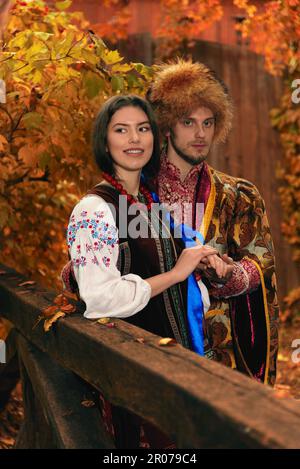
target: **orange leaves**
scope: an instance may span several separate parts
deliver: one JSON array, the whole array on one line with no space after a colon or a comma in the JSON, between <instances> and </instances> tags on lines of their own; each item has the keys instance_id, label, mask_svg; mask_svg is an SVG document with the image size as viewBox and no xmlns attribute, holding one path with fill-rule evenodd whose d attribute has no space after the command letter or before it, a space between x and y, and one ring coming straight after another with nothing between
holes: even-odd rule
<instances>
[{"instance_id":1,"label":"orange leaves","mask_svg":"<svg viewBox=\"0 0 300 469\"><path fill-rule=\"evenodd\" d=\"M161 56L172 55L183 41L189 46L192 46L195 39L198 39L201 32L210 27L216 21L220 20L223 14L222 6L220 0L209 0L205 2L192 0L186 0L183 2L179 0L160 0L161 17L155 33L157 37L162 38L160 49Z\"/></svg>"},{"instance_id":2,"label":"orange leaves","mask_svg":"<svg viewBox=\"0 0 300 469\"><path fill-rule=\"evenodd\" d=\"M233 1L238 7L246 10L247 19L238 27L245 36L250 36L252 47L256 52L264 55L267 70L273 74L281 74L287 68L291 67L294 72L297 62L299 65L300 53L298 46L300 36L300 0L294 0L272 1L265 2L263 10L258 12L255 6L248 3L248 1L238 0Z\"/></svg>"},{"instance_id":3,"label":"orange leaves","mask_svg":"<svg viewBox=\"0 0 300 469\"><path fill-rule=\"evenodd\" d=\"M6 149L6 145L8 144L7 140L4 135L1 135L0 133L0 153L5 151Z\"/></svg>"},{"instance_id":4,"label":"orange leaves","mask_svg":"<svg viewBox=\"0 0 300 469\"><path fill-rule=\"evenodd\" d=\"M32 286L36 284L36 282L34 281L26 281L21 283L17 286Z\"/></svg>"},{"instance_id":5,"label":"orange leaves","mask_svg":"<svg viewBox=\"0 0 300 469\"><path fill-rule=\"evenodd\" d=\"M71 314L76 311L76 307L72 304L70 304L67 297L64 294L60 294L55 297L53 301L53 305L49 306L42 310L42 314L38 318L35 324L34 323L33 329L38 325L40 321L44 319L44 332L48 332L52 326L59 318L64 317L69 314Z\"/></svg>"},{"instance_id":6,"label":"orange leaves","mask_svg":"<svg viewBox=\"0 0 300 469\"><path fill-rule=\"evenodd\" d=\"M85 399L86 400L81 401L81 405L84 407L88 408L93 407L96 405L94 401Z\"/></svg>"}]
</instances>

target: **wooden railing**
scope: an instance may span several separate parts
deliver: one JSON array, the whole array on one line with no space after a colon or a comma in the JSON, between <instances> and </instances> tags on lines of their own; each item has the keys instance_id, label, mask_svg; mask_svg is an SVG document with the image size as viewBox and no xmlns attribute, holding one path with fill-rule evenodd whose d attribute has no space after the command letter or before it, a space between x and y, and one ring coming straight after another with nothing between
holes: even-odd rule
<instances>
[{"instance_id":1,"label":"wooden railing","mask_svg":"<svg viewBox=\"0 0 300 469\"><path fill-rule=\"evenodd\" d=\"M17 448L114 448L113 442L106 433L97 407L84 407L81 401L92 400L95 392L101 391L110 402L131 411L155 425L174 440L179 448L300 448L300 408L296 401L276 399L273 390L215 362L202 358L179 345L163 347L158 344L159 337L120 320L116 320L114 328L108 328L98 323L82 318L82 311L62 318L45 334L41 322L37 327L33 327L42 309L50 305L56 293L36 286L28 289L18 286L25 278L1 264L0 270L7 273L0 275L0 314L11 321L15 326L8 340L8 349L13 350L12 342L16 346L19 356L24 396L25 421L16 444Z\"/></svg>"}]
</instances>

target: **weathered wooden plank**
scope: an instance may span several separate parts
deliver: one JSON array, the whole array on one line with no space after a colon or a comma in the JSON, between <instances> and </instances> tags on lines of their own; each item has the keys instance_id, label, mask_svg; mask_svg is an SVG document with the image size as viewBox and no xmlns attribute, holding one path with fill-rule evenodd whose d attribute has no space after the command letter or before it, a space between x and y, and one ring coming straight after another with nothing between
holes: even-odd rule
<instances>
[{"instance_id":1,"label":"weathered wooden plank","mask_svg":"<svg viewBox=\"0 0 300 469\"><path fill-rule=\"evenodd\" d=\"M105 430L97 403L97 391L73 373L60 366L47 355L36 348L19 334L18 339L18 350L25 367L27 378L25 383L27 396L29 386L33 395L29 398L35 400L34 405L25 399L25 408L29 406L29 411L35 404L35 409L42 409L44 416L44 423L35 425L35 429L51 429L51 438L46 439L35 438L35 447L41 448L90 449L115 448L114 443ZM37 418L36 412L31 410L29 415L24 417L29 427ZM95 407L85 407L80 403L84 401L95 401ZM30 385L26 382L30 379Z\"/></svg>"},{"instance_id":2,"label":"weathered wooden plank","mask_svg":"<svg viewBox=\"0 0 300 469\"><path fill-rule=\"evenodd\" d=\"M16 347L16 330L12 329L9 334L5 341L6 351L6 355L5 359L6 363L0 363L0 409L3 409L8 401L11 393L14 388L19 380L20 376L18 363L18 359Z\"/></svg>"},{"instance_id":3,"label":"weathered wooden plank","mask_svg":"<svg viewBox=\"0 0 300 469\"><path fill-rule=\"evenodd\" d=\"M15 449L40 449L45 448L52 449L56 448L56 444L53 438L52 430L46 417L42 405L36 397L33 386L29 377L26 369L22 360L20 360L20 369L22 382L24 411L24 420L18 435L15 445Z\"/></svg>"},{"instance_id":4,"label":"weathered wooden plank","mask_svg":"<svg viewBox=\"0 0 300 469\"><path fill-rule=\"evenodd\" d=\"M99 389L114 403L130 410L154 423L177 441L178 447L189 448L300 448L300 412L298 403L278 401L274 396L271 389L218 364L202 358L178 345L167 348L158 346L158 337L117 319L115 328L108 328L87 320L76 314L61 320L47 335L43 331L41 325L32 331L32 327L42 307L49 304L37 291L25 296L18 294L16 285L22 280L12 272L7 276L1 276L0 281L1 308L0 312L14 323L30 341L65 367L68 368ZM136 340L140 337L144 338L144 344Z\"/></svg>"}]
</instances>

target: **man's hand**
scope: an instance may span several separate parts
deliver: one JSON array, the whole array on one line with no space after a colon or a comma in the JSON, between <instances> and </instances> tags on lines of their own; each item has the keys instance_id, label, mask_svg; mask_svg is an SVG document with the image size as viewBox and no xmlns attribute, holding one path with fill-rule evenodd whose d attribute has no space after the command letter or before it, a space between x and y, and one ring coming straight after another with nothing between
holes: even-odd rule
<instances>
[{"instance_id":1,"label":"man's hand","mask_svg":"<svg viewBox=\"0 0 300 469\"><path fill-rule=\"evenodd\" d=\"M234 269L234 263L233 259L226 254L224 254L221 256L217 254L212 254L214 255L209 255L202 259L200 264L198 264L197 269L201 271L204 276L211 282L218 283L226 283L231 276Z\"/></svg>"}]
</instances>

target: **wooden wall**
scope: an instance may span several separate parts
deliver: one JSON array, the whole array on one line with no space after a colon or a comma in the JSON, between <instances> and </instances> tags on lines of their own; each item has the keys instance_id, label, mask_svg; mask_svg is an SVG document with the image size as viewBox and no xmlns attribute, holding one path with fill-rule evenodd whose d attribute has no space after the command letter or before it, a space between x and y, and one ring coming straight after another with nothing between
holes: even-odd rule
<instances>
[{"instance_id":1,"label":"wooden wall","mask_svg":"<svg viewBox=\"0 0 300 469\"><path fill-rule=\"evenodd\" d=\"M228 173L232 175L248 179L256 184L265 200L276 252L276 259L280 302L291 288L299 286L300 282L300 269L292 260L292 250L281 234L280 227L283 218L278 193L278 182L275 175L277 167L282 157L282 153L277 132L271 127L269 115L270 110L278 105L282 89L282 79L271 76L264 69L263 58L249 51L247 47L234 46L208 42L197 42L192 54L193 59L203 62L216 71L228 86L235 105L235 114L234 127L227 144L219 147L212 152L208 161L214 168ZM155 51L149 33L132 37L126 43L117 45L127 59L134 61L142 61L150 65L155 61Z\"/></svg>"}]
</instances>

